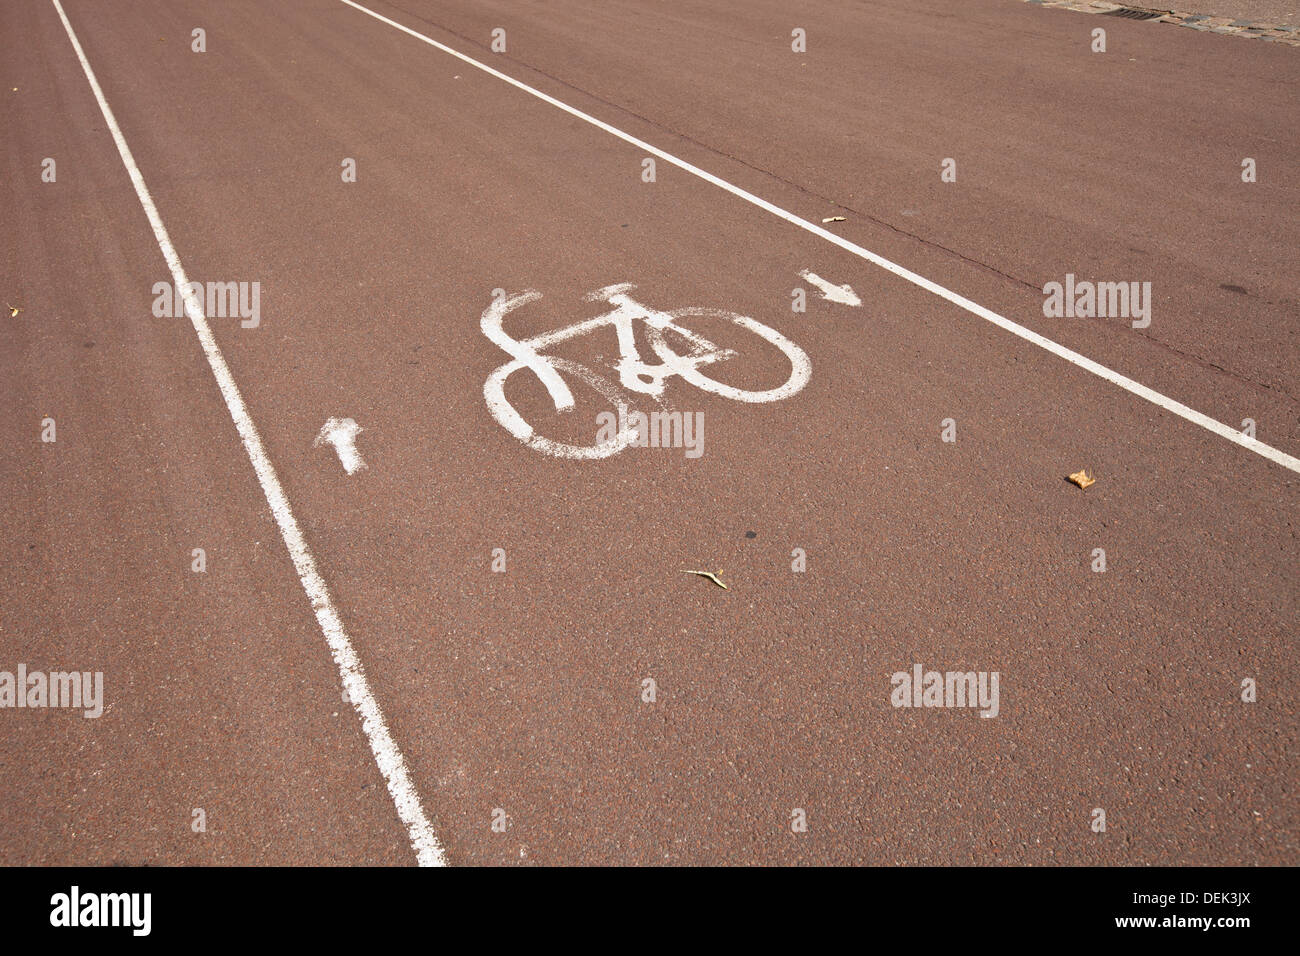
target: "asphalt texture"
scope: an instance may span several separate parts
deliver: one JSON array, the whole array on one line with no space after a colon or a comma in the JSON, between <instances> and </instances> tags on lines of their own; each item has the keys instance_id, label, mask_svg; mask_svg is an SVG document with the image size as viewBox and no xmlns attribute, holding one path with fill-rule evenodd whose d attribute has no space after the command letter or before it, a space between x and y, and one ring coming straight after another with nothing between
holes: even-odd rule
<instances>
[{"instance_id":1,"label":"asphalt texture","mask_svg":"<svg viewBox=\"0 0 1300 956\"><path fill-rule=\"evenodd\" d=\"M339 0L62 3L191 280L260 283L260 322L208 318L450 864L1288 864L1300 862L1296 793L1300 475L1096 376L662 159L647 182L646 152ZM1218 421L1300 456L1296 48L1107 17L1107 52L1090 50L1096 19L1007 0L777 3L376 0L363 5L800 217L824 228ZM0 708L0 863L413 864L417 856L190 321L153 315L154 285L172 277L67 33L52 3L0 3L5 222L0 244L0 669L102 671L105 713ZM720 310L752 317L808 355L808 384L777 402L745 403L668 378L663 403L705 421L702 450L631 447L600 461L556 457L516 440L493 415L483 385L510 358L480 327L496 291L540 294L504 316L517 340L608 312L590 293L619 282L654 310ZM541 436L590 447L608 400L562 367L576 406L561 415L539 377L525 368L506 380L504 398ZM705 368L715 379L752 392L778 387L793 369L782 349L722 315L698 311L681 323L735 354ZM1151 283L1151 320L1044 316L1044 284L1079 279ZM891 674L923 670L998 673L999 710L893 706ZM550 350L618 384L615 331L603 327ZM318 433L331 417L354 419L364 468L349 475ZM802 270L855 290L859 306L824 299ZM1065 479L1082 468L1097 480L1084 491ZM685 570L719 571L726 590Z\"/></svg>"}]
</instances>

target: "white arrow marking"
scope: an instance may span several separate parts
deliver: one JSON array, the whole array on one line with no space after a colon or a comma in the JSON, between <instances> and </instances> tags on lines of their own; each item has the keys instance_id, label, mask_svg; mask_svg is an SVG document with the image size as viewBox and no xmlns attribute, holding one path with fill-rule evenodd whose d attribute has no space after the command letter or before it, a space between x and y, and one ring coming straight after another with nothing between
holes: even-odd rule
<instances>
[{"instance_id":1,"label":"white arrow marking","mask_svg":"<svg viewBox=\"0 0 1300 956\"><path fill-rule=\"evenodd\" d=\"M341 463L348 475L367 467L355 447L355 436L363 430L352 418L330 418L322 428L313 445L320 446L327 443L333 445Z\"/></svg>"},{"instance_id":2,"label":"white arrow marking","mask_svg":"<svg viewBox=\"0 0 1300 956\"><path fill-rule=\"evenodd\" d=\"M806 269L798 273L801 277L818 288L821 292L823 299L844 304L853 307L861 306L861 301L849 284L837 286Z\"/></svg>"}]
</instances>

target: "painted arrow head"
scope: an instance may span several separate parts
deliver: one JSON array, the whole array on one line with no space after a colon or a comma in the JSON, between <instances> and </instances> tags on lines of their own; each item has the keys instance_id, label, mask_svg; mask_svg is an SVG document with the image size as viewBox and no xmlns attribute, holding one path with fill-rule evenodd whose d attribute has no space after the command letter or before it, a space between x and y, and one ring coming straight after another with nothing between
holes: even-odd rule
<instances>
[{"instance_id":1,"label":"painted arrow head","mask_svg":"<svg viewBox=\"0 0 1300 956\"><path fill-rule=\"evenodd\" d=\"M806 269L798 273L801 277L819 289L823 299L855 307L861 306L861 301L849 284L837 286Z\"/></svg>"},{"instance_id":2,"label":"painted arrow head","mask_svg":"<svg viewBox=\"0 0 1300 956\"><path fill-rule=\"evenodd\" d=\"M367 467L355 447L355 437L363 430L352 418L329 418L313 443L316 448L327 443L333 446L347 474L351 475Z\"/></svg>"}]
</instances>

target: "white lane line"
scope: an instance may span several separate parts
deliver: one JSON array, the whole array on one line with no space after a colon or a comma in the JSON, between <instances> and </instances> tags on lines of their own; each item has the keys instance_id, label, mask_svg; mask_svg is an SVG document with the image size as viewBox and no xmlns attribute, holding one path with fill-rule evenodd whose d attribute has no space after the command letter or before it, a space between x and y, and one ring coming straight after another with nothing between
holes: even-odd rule
<instances>
[{"instance_id":1,"label":"white lane line","mask_svg":"<svg viewBox=\"0 0 1300 956\"><path fill-rule=\"evenodd\" d=\"M882 268L1127 391L1295 472L1300 473L1300 460L1222 423L998 314L940 285L726 181L466 55L351 0L339 1L465 62L553 106L657 157L861 258Z\"/></svg>"},{"instance_id":2,"label":"white lane line","mask_svg":"<svg viewBox=\"0 0 1300 956\"><path fill-rule=\"evenodd\" d=\"M52 0L87 78L178 289L183 289L186 309L290 555L326 639L348 695L361 718L362 727L421 866L445 865L444 852L424 811L402 755L392 737L357 656L301 532L257 430L204 315L201 302L191 293L183 267L136 163L59 0Z\"/></svg>"}]
</instances>

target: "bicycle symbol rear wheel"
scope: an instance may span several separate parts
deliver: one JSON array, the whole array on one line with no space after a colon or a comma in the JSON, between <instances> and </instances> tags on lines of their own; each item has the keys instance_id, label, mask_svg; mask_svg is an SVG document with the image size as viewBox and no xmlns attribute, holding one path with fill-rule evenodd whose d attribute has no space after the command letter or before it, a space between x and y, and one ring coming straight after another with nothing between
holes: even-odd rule
<instances>
[{"instance_id":1,"label":"bicycle symbol rear wheel","mask_svg":"<svg viewBox=\"0 0 1300 956\"><path fill-rule=\"evenodd\" d=\"M635 429L623 425L613 438L592 446L579 446L553 440L540 435L514 408L505 397L505 381L515 372L529 367L522 362L514 361L501 366L490 375L484 385L484 394L489 410L501 425L518 440L537 451L556 457L591 460L603 459L618 453L638 439ZM554 356L548 356L543 359L554 368L581 379L610 402L614 409L627 405L626 399L620 389L582 364Z\"/></svg>"}]
</instances>

